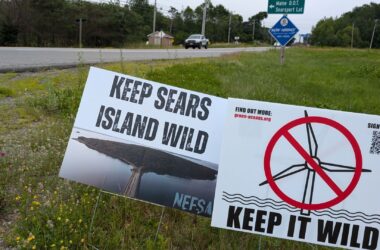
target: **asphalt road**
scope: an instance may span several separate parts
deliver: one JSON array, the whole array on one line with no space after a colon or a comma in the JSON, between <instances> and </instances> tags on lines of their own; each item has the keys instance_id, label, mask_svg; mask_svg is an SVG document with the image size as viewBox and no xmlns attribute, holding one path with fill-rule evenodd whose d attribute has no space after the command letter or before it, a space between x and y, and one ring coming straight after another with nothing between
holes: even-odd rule
<instances>
[{"instance_id":1,"label":"asphalt road","mask_svg":"<svg viewBox=\"0 0 380 250\"><path fill-rule=\"evenodd\" d=\"M39 48L17 47L0 47L0 72L5 72L14 71L18 72L27 71L34 71L43 68L60 67L60 68L77 66L80 62L84 64L93 64L105 62L116 62L121 60L121 58L125 61L135 61L144 60L165 59L190 58L201 57L217 57L222 55L245 51L252 52L260 52L268 50L268 47L244 48L212 48L199 50L187 49L126 49L87 49L65 48Z\"/></svg>"}]
</instances>

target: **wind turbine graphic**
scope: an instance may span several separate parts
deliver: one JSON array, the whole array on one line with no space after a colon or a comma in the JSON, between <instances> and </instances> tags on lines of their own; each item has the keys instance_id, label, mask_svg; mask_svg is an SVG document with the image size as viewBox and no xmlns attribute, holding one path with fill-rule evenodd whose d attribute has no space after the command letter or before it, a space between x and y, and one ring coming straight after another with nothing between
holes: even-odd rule
<instances>
[{"instance_id":1,"label":"wind turbine graphic","mask_svg":"<svg viewBox=\"0 0 380 250\"><path fill-rule=\"evenodd\" d=\"M316 175L316 171L310 165L306 160L305 162L298 164L292 165L284 170L278 173L273 176L273 180L276 181L298 173L300 172L307 171L302 203L307 204L312 204L314 191L314 187ZM329 172L349 173L355 172L355 167L347 166L331 163L321 161L318 155L318 143L313 129L311 123L306 123L306 128L308 140L308 149L309 153L312 158L324 171ZM301 215L310 215L310 210L301 209ZM268 184L267 180L258 185L261 186ZM362 169L362 172L371 172L371 170L367 169ZM305 117L309 117L307 112L305 109Z\"/></svg>"}]
</instances>

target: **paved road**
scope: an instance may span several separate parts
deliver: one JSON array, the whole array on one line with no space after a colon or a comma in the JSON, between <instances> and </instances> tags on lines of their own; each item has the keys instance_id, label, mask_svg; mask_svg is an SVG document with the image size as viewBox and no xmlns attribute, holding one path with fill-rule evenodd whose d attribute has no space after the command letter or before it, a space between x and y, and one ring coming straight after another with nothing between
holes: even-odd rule
<instances>
[{"instance_id":1,"label":"paved road","mask_svg":"<svg viewBox=\"0 0 380 250\"><path fill-rule=\"evenodd\" d=\"M62 48L38 48L16 47L0 47L0 72L37 70L42 68L57 67L71 67L76 65L80 62L87 64L92 64L104 62L114 62L120 61L122 56L124 61L135 61L142 60L165 59L189 58L200 57L217 57L222 55L245 51L254 52L261 52L270 49L266 47L254 48L224 48L204 49L200 50L196 49L172 49L168 50L162 49L88 49Z\"/></svg>"}]
</instances>

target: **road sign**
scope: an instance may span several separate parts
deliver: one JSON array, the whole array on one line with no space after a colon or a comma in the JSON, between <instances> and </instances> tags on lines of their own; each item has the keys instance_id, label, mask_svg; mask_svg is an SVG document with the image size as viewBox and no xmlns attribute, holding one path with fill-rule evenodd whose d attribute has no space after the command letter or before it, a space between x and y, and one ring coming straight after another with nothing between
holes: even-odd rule
<instances>
[{"instance_id":1,"label":"road sign","mask_svg":"<svg viewBox=\"0 0 380 250\"><path fill-rule=\"evenodd\" d=\"M290 20L287 16L283 16L269 31L269 32L276 41L282 46L286 46L293 37L297 34L299 30L298 29Z\"/></svg>"},{"instance_id":2,"label":"road sign","mask_svg":"<svg viewBox=\"0 0 380 250\"><path fill-rule=\"evenodd\" d=\"M268 5L268 14L303 14L304 10L305 0L269 0Z\"/></svg>"}]
</instances>

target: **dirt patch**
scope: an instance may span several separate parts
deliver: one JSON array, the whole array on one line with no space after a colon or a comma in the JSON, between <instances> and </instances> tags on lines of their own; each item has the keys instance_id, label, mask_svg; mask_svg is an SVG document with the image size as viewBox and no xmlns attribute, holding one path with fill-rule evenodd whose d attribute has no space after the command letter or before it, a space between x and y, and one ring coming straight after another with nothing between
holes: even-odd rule
<instances>
[{"instance_id":1,"label":"dirt patch","mask_svg":"<svg viewBox=\"0 0 380 250\"><path fill-rule=\"evenodd\" d=\"M19 211L15 210L10 213L0 213L0 249L17 249L15 248L10 248L6 245L5 240L3 237L7 234L12 227L14 222L18 219L18 212Z\"/></svg>"}]
</instances>

